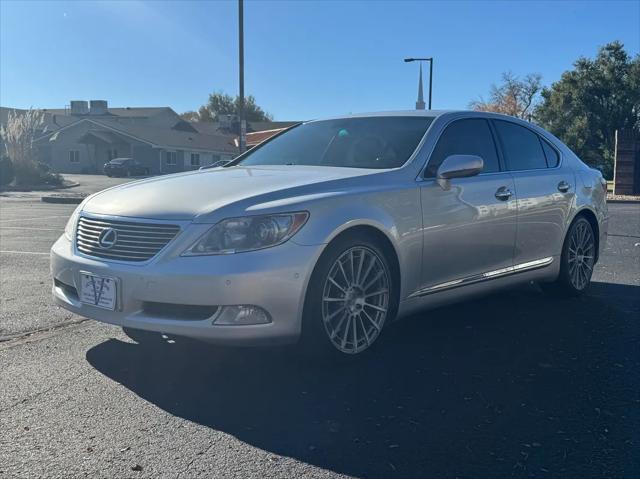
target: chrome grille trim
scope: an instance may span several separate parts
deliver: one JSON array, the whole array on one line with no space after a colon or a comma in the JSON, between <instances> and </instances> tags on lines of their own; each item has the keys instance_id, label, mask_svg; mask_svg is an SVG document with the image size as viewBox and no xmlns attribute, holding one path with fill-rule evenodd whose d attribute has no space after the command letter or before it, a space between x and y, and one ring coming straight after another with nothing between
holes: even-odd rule
<instances>
[{"instance_id":1,"label":"chrome grille trim","mask_svg":"<svg viewBox=\"0 0 640 479\"><path fill-rule=\"evenodd\" d=\"M79 253L87 256L111 260L134 262L142 262L150 260L172 240L180 230L180 226L174 224L113 220L103 218L97 219L85 216L80 216L76 229L76 248ZM109 248L102 247L99 242L101 232L109 228L114 229L117 233L117 239L114 245Z\"/></svg>"}]
</instances>

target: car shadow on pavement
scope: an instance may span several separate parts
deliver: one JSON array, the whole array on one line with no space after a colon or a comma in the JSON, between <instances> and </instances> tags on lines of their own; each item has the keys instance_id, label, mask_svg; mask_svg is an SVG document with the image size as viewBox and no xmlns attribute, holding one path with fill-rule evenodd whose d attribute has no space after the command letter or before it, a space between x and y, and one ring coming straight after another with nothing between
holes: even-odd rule
<instances>
[{"instance_id":1,"label":"car shadow on pavement","mask_svg":"<svg viewBox=\"0 0 640 479\"><path fill-rule=\"evenodd\" d=\"M173 415L230 434L255 447L334 471L360 477L495 477L557 474L561 477L630 477L639 462L632 452L640 445L640 363L640 287L595 282L587 295L577 299L552 299L532 286L420 314L389 327L382 342L368 356L349 364L311 364L287 349L221 349L210 344L151 351L137 344L111 339L88 350L87 361L100 372Z\"/></svg>"}]
</instances>

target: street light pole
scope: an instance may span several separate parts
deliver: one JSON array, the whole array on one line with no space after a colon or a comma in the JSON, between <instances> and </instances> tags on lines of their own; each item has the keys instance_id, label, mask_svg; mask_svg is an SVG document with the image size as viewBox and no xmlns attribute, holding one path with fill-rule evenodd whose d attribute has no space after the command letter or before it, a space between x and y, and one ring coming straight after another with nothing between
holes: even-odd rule
<instances>
[{"instance_id":1,"label":"street light pole","mask_svg":"<svg viewBox=\"0 0 640 479\"><path fill-rule=\"evenodd\" d=\"M239 121L240 125L239 146L239 150L240 154L244 153L246 148L246 133L245 110L244 87L244 51L243 18L243 0L238 0L239 30Z\"/></svg>"},{"instance_id":2,"label":"street light pole","mask_svg":"<svg viewBox=\"0 0 640 479\"><path fill-rule=\"evenodd\" d=\"M428 61L430 63L429 76L429 90L428 105L428 109L431 110L432 108L432 89L433 67L433 57L427 58L405 58L403 62L412 62L417 61L421 63L424 61ZM421 108L424 109L424 106Z\"/></svg>"},{"instance_id":3,"label":"street light pole","mask_svg":"<svg viewBox=\"0 0 640 479\"><path fill-rule=\"evenodd\" d=\"M429 78L429 90L428 107L430 111L432 108L432 85L433 65L433 58L430 58L429 63L430 63Z\"/></svg>"}]
</instances>

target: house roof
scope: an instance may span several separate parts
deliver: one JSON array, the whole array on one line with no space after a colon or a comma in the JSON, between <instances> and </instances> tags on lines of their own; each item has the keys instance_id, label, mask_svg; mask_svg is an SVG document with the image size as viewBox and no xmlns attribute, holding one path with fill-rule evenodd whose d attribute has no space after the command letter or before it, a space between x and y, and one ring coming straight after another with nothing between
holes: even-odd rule
<instances>
[{"instance_id":1,"label":"house roof","mask_svg":"<svg viewBox=\"0 0 640 479\"><path fill-rule=\"evenodd\" d=\"M254 146L259 144L277 134L286 129L287 128L281 128L277 129L254 132L246 134L246 142L247 146Z\"/></svg>"},{"instance_id":2,"label":"house roof","mask_svg":"<svg viewBox=\"0 0 640 479\"><path fill-rule=\"evenodd\" d=\"M89 122L94 126L103 128L101 129L92 128L89 133L94 136L104 140L114 138L109 133L117 133L156 147L175 149L188 149L234 153L238 153L233 141L234 136L218 134L213 135L177 130L167 127L151 126L135 124L123 124L114 119L103 118L94 118L83 118L54 132L45 134L35 141L54 140L67 129L75 126L83 122ZM87 135L84 135L82 139L86 139Z\"/></svg>"},{"instance_id":3,"label":"house roof","mask_svg":"<svg viewBox=\"0 0 640 479\"><path fill-rule=\"evenodd\" d=\"M247 122L247 132L249 133L286 128L300 123L300 121L278 121L274 122L269 121L265 122ZM228 130L228 128L222 128L220 122L209 122L189 121L193 128L202 133L209 134L219 134Z\"/></svg>"},{"instance_id":4,"label":"house roof","mask_svg":"<svg viewBox=\"0 0 640 479\"><path fill-rule=\"evenodd\" d=\"M73 116L68 108L62 109L42 109L45 113L70 116L72 118L102 118L111 116L124 117L139 117L144 118L156 115L164 111L170 111L177 115L170 107L123 107L113 108L109 107L107 110L108 113L104 115L86 114L81 115L73 114Z\"/></svg>"}]
</instances>

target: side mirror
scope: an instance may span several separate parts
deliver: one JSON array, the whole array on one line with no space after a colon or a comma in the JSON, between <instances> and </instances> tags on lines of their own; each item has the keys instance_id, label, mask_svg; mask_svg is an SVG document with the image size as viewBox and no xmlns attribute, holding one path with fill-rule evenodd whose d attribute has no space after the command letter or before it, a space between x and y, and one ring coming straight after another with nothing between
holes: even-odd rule
<instances>
[{"instance_id":1,"label":"side mirror","mask_svg":"<svg viewBox=\"0 0 640 479\"><path fill-rule=\"evenodd\" d=\"M442 162L437 171L437 182L444 190L449 188L448 180L454 178L470 177L479 174L482 170L484 165L481 157L474 155L450 155Z\"/></svg>"}]
</instances>

